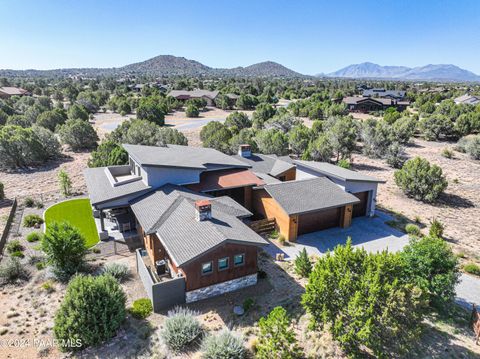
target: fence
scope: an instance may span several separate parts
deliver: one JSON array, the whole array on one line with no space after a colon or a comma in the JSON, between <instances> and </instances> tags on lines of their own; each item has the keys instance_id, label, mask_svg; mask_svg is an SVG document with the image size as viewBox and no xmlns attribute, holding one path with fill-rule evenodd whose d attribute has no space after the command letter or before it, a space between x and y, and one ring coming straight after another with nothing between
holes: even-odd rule
<instances>
[{"instance_id":1,"label":"fence","mask_svg":"<svg viewBox=\"0 0 480 359\"><path fill-rule=\"evenodd\" d=\"M267 233L271 232L275 229L276 223L275 218L267 218L269 219L264 219L251 222L250 224L250 228L256 232L261 234L263 233Z\"/></svg>"},{"instance_id":2,"label":"fence","mask_svg":"<svg viewBox=\"0 0 480 359\"><path fill-rule=\"evenodd\" d=\"M12 206L9 214L7 220L4 230L0 239L0 254L2 254L7 238L9 234L10 230L15 214L15 213L17 206L17 199L15 198L12 204Z\"/></svg>"},{"instance_id":3,"label":"fence","mask_svg":"<svg viewBox=\"0 0 480 359\"><path fill-rule=\"evenodd\" d=\"M136 261L137 271L144 286L148 296L152 303L154 312L157 312L171 308L177 305L185 303L185 279L182 277L177 277L161 282L155 283L150 272L151 268L147 267L142 257L142 250L137 249L136 254Z\"/></svg>"}]
</instances>

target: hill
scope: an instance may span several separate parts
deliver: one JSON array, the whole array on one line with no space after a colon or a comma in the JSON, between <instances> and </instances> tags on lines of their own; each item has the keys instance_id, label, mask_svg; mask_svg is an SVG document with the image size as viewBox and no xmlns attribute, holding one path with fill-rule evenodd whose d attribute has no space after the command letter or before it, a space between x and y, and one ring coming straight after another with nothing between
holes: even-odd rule
<instances>
[{"instance_id":1,"label":"hill","mask_svg":"<svg viewBox=\"0 0 480 359\"><path fill-rule=\"evenodd\" d=\"M383 66L368 62L351 65L329 74L327 76L331 77L352 78L390 79L409 80L444 81L480 81L480 76L454 65L448 64L429 65L411 68L403 66Z\"/></svg>"},{"instance_id":2,"label":"hill","mask_svg":"<svg viewBox=\"0 0 480 359\"><path fill-rule=\"evenodd\" d=\"M81 76L86 77L109 76L140 75L155 76L214 76L237 77L306 77L280 64L270 61L263 62L244 67L237 67L229 69L218 69L207 66L197 61L170 55L161 55L144 61L117 68L77 68L46 70L0 70L0 76L5 77L60 77Z\"/></svg>"}]
</instances>

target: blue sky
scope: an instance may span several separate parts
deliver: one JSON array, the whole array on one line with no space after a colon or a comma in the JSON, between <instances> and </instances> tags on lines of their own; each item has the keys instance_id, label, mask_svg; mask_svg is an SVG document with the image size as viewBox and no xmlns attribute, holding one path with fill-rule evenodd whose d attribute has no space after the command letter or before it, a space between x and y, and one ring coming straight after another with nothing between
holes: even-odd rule
<instances>
[{"instance_id":1,"label":"blue sky","mask_svg":"<svg viewBox=\"0 0 480 359\"><path fill-rule=\"evenodd\" d=\"M24 69L29 68L48 69L66 67L115 67L147 59L160 54L170 54L194 59L212 67L244 66L261 61L272 60L305 74L328 73L353 63L369 61L385 65L421 66L431 63L451 63L480 74L480 1L472 0L394 0L331 1L235 0L213 1L206 0L158 1L134 0L0 0L0 68Z\"/></svg>"}]
</instances>

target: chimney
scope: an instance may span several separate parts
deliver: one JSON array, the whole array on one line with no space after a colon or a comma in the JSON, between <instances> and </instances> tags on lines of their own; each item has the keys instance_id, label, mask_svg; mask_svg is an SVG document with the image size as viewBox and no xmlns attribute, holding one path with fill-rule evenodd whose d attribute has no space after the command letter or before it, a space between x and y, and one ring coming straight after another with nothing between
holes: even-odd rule
<instances>
[{"instance_id":1,"label":"chimney","mask_svg":"<svg viewBox=\"0 0 480 359\"><path fill-rule=\"evenodd\" d=\"M195 217L197 221L202 221L207 220L212 218L211 207L211 202L208 200L199 200L195 202Z\"/></svg>"},{"instance_id":2,"label":"chimney","mask_svg":"<svg viewBox=\"0 0 480 359\"><path fill-rule=\"evenodd\" d=\"M239 155L242 157L247 158L251 157L251 146L248 144L241 144L239 147L238 155Z\"/></svg>"}]
</instances>

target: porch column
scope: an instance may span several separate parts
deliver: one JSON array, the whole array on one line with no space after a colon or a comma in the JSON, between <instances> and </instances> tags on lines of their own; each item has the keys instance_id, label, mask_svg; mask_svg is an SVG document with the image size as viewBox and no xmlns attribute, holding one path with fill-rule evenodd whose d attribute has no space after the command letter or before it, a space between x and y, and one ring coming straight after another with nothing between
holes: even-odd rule
<instances>
[{"instance_id":1,"label":"porch column","mask_svg":"<svg viewBox=\"0 0 480 359\"><path fill-rule=\"evenodd\" d=\"M103 210L100 210L100 216L101 230L104 231L105 231L104 216Z\"/></svg>"}]
</instances>

